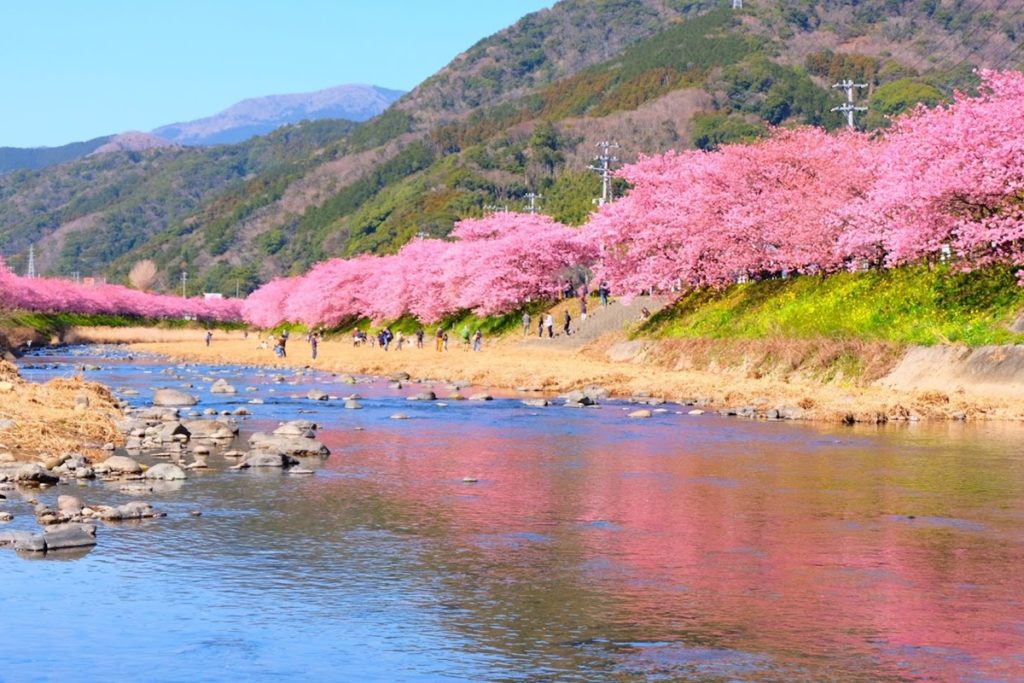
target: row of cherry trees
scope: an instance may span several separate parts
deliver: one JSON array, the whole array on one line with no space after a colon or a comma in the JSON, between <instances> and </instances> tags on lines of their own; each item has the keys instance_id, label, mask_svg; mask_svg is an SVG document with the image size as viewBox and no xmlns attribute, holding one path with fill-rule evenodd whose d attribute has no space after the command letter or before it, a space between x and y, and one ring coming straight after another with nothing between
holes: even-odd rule
<instances>
[{"instance_id":1,"label":"row of cherry trees","mask_svg":"<svg viewBox=\"0 0 1024 683\"><path fill-rule=\"evenodd\" d=\"M552 297L559 291L559 278L575 265L592 262L595 250L580 238L578 231L539 214L497 213L481 219L459 221L452 234L453 240L419 239L406 244L397 254L332 260L316 265L304 276L276 279L248 296L241 311L249 323L267 327L285 320L332 326L344 320L363 317L387 321L410 313L425 322L433 322L452 312L471 310L484 316L514 310L531 299Z\"/></svg>"},{"instance_id":2,"label":"row of cherry trees","mask_svg":"<svg viewBox=\"0 0 1024 683\"><path fill-rule=\"evenodd\" d=\"M602 209L580 234L599 249L595 272L619 291L726 284L741 276L767 272L832 272L864 263L889 267L947 256L966 269L992 262L1024 264L1024 126L1024 74L984 72L980 97L958 96L950 107L921 108L897 120L881 137L849 132L831 135L815 129L779 131L770 140L754 145L732 145L713 153L683 152L645 158L621 171L634 187L626 197Z\"/></svg>"},{"instance_id":3,"label":"row of cherry trees","mask_svg":"<svg viewBox=\"0 0 1024 683\"><path fill-rule=\"evenodd\" d=\"M768 140L752 145L731 145L714 152L686 151L646 157L620 171L633 187L626 196L604 207L579 231L537 214L499 213L458 223L450 240L415 240L393 255L335 259L317 265L303 276L277 279L261 287L239 306L236 301L213 302L149 295L117 286L82 287L58 280L23 280L0 268L0 304L38 310L125 313L158 317L243 318L254 325L271 326L287 320L327 326L362 316L384 321L410 313L426 323L465 309L483 315L511 312L531 299L553 297L571 270L586 266L617 293L627 295L651 288L664 291L729 284L740 277L768 273L834 272L867 262L887 268L948 255L964 269L995 262L1024 265L1024 116L1024 74L983 72L979 97L958 96L951 106L913 110L882 134L828 133L818 129L779 130Z\"/></svg>"},{"instance_id":4,"label":"row of cherry trees","mask_svg":"<svg viewBox=\"0 0 1024 683\"><path fill-rule=\"evenodd\" d=\"M222 299L186 298L147 293L122 286L109 284L87 285L56 278L28 278L17 276L0 259L0 308L44 312L63 312L141 316L151 318L177 319L191 317L206 320L232 321L241 319L240 300Z\"/></svg>"}]
</instances>

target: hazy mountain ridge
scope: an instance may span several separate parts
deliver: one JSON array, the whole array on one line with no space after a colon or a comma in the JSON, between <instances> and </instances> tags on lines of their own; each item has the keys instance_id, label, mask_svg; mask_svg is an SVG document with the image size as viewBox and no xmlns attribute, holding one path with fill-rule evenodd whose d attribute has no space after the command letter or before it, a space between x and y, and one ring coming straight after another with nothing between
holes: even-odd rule
<instances>
[{"instance_id":1,"label":"hazy mountain ridge","mask_svg":"<svg viewBox=\"0 0 1024 683\"><path fill-rule=\"evenodd\" d=\"M154 135L176 143L190 145L229 144L243 141L255 135L265 134L283 125L296 123L303 120L342 119L353 121L364 121L378 115L405 93L401 91L360 84L347 84L312 92L268 96L246 99L210 117L162 126L152 131Z\"/></svg>"},{"instance_id":2,"label":"hazy mountain ridge","mask_svg":"<svg viewBox=\"0 0 1024 683\"><path fill-rule=\"evenodd\" d=\"M520 209L529 190L543 193L542 210L572 224L584 220L600 183L586 166L601 139L617 139L623 160L673 147L707 146L764 136L768 125L811 123L837 128L843 121L829 110L841 96L830 87L835 77L849 77L872 84L860 97L873 106L865 120L874 127L913 101L937 102L957 87L970 87L970 66L1006 67L1015 53L1015 35L1024 35L1024 17L992 0L977 0L990 10L977 19L971 6L957 9L915 0L787 0L734 13L709 0L566 0L476 44L379 116L357 126L317 129L318 123L285 128L237 146L143 152L134 166L146 165L145 180L122 154L0 182L0 251L22 257L30 240L50 255L55 273L101 267L112 277L122 276L139 257L155 259L169 287L182 261L205 290L232 292L334 255L393 250L419 232L444 236L455 221L495 204ZM69 223L76 228L61 245L56 238ZM232 167L232 159L255 159L259 160ZM116 237L113 249L96 246ZM296 149L289 135L304 141Z\"/></svg>"}]
</instances>

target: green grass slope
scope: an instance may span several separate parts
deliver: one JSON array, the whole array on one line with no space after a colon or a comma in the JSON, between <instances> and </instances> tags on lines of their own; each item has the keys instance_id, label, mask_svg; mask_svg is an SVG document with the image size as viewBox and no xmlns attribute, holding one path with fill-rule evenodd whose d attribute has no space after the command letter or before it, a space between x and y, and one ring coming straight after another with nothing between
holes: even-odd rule
<instances>
[{"instance_id":1,"label":"green grass slope","mask_svg":"<svg viewBox=\"0 0 1024 683\"><path fill-rule=\"evenodd\" d=\"M878 341L922 345L958 343L973 347L982 345L1024 343L1024 334L1014 333L1009 327L1024 308L1024 288L1018 286L1012 269L1000 266L963 274L944 266L931 269L920 267L832 275L828 277L804 277L737 284L724 290L696 290L662 311L634 333L639 336L670 338L756 339L782 337L796 339L830 338L834 339Z\"/></svg>"}]
</instances>

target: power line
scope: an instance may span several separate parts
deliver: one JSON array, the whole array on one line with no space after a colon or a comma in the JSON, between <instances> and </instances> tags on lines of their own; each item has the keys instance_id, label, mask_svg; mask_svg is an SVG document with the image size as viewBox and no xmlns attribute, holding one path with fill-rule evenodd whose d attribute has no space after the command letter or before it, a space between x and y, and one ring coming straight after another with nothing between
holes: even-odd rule
<instances>
[{"instance_id":1,"label":"power line","mask_svg":"<svg viewBox=\"0 0 1024 683\"><path fill-rule=\"evenodd\" d=\"M950 46L946 53L936 60L941 63L950 56L958 45L967 45L970 40L975 37L982 28L981 22L979 22L972 32L962 36ZM966 61L984 45L988 44L988 40L983 40L962 59L958 61L954 67L949 71L954 71ZM1004 8L1011 0L1002 0L996 8L992 12L993 17ZM988 35L990 40L997 31Z\"/></svg>"}]
</instances>

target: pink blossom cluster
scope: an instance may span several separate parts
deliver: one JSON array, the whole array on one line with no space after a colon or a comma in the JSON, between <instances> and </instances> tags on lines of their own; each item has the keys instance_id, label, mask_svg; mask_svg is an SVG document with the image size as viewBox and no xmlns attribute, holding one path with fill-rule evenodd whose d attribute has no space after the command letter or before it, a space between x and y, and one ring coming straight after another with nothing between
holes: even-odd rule
<instances>
[{"instance_id":1,"label":"pink blossom cluster","mask_svg":"<svg viewBox=\"0 0 1024 683\"><path fill-rule=\"evenodd\" d=\"M533 298L547 298L556 294L568 269L592 259L592 249L578 239L578 232L558 223L546 216L505 212L457 223L450 240L416 239L393 255L334 259L315 265L306 275L273 280L249 296L241 306L245 321L264 328L288 320L314 325L334 326L344 321L366 316L379 322L410 314L425 322L435 322L446 315L469 309L483 316L511 311Z\"/></svg>"},{"instance_id":2,"label":"pink blossom cluster","mask_svg":"<svg viewBox=\"0 0 1024 683\"><path fill-rule=\"evenodd\" d=\"M95 314L129 315L150 318L179 319L187 316L205 320L231 321L240 319L240 299L220 299L186 298L148 293L117 285L106 284L88 285L57 278L28 278L17 276L0 259L0 309Z\"/></svg>"},{"instance_id":3,"label":"pink blossom cluster","mask_svg":"<svg viewBox=\"0 0 1024 683\"><path fill-rule=\"evenodd\" d=\"M946 256L964 268L991 262L1024 264L1024 116L1024 74L983 72L979 97L957 96L952 105L930 109L922 107L897 120L892 128L877 137L848 132L831 135L817 129L779 130L769 140L753 145L731 145L714 152L691 151L644 158L620 172L634 186L626 197L606 206L584 227L581 237L598 247L595 273L622 294L650 288L668 290L707 285L718 286L761 273L831 272L868 262L887 267Z\"/></svg>"}]
</instances>

